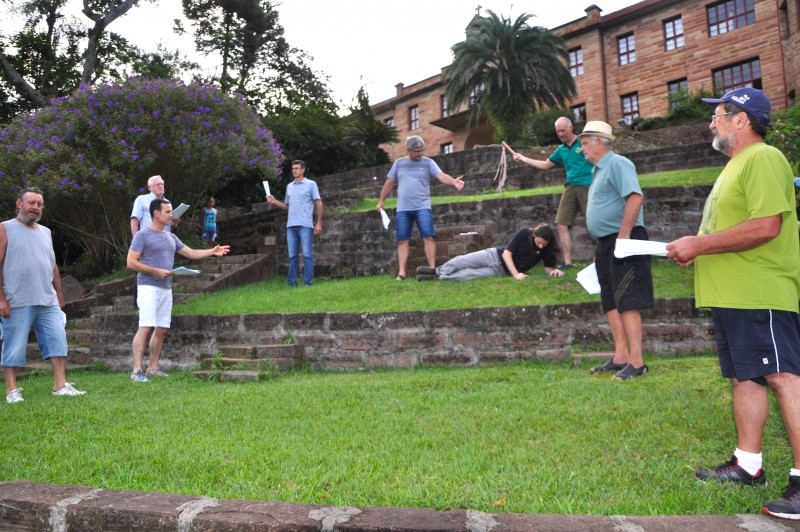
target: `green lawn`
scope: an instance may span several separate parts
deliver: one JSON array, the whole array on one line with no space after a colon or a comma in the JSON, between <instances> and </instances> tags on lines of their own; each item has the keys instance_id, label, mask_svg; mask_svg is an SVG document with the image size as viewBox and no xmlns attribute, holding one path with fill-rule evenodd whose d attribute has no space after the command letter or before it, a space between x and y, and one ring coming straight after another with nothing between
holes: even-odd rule
<instances>
[{"instance_id":1,"label":"green lawn","mask_svg":"<svg viewBox=\"0 0 800 532\"><path fill-rule=\"evenodd\" d=\"M587 374L589 365L535 363L473 368L435 368L327 373L295 372L254 384L217 384L181 372L145 385L130 383L127 374L75 370L67 376L89 395L76 398L52 398L49 374L22 378L26 402L1 406L4 436L0 445L0 478L83 485L111 490L133 490L333 505L462 508L491 512L627 515L758 513L763 502L780 495L792 457L776 410L767 423L764 452L770 483L767 487L704 484L694 479L694 467L715 465L729 458L735 444L728 382L720 377L715 356L675 358L647 356L651 371L646 376L625 383Z\"/></svg>"}]
</instances>

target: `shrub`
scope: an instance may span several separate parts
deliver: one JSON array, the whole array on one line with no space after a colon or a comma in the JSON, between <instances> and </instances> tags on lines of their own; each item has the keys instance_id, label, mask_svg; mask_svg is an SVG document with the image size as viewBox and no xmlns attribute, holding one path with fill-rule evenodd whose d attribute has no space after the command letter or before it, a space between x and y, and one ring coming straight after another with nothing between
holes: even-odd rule
<instances>
[{"instance_id":1,"label":"shrub","mask_svg":"<svg viewBox=\"0 0 800 532\"><path fill-rule=\"evenodd\" d=\"M560 116L572 117L572 111L562 108L551 108L535 113L529 122L524 127L523 137L520 139L519 144L530 146L546 146L560 143L560 142L555 132L554 123ZM575 124L574 131L580 131L581 127Z\"/></svg>"},{"instance_id":2,"label":"shrub","mask_svg":"<svg viewBox=\"0 0 800 532\"><path fill-rule=\"evenodd\" d=\"M45 223L53 224L59 233L72 240L99 263L111 269L118 257L126 255L130 238L129 217L134 196L146 192L147 177L161 174L167 183L167 196L177 204L202 205L206 197L238 175L256 175L256 179L274 179L280 167L280 149L255 112L239 97L224 93L216 87L198 84L187 85L177 81L131 79L123 83L80 88L73 96L53 100L50 106L15 120L0 132L0 205L13 206L13 199L22 187L37 186L44 191L47 213Z\"/></svg>"},{"instance_id":3,"label":"shrub","mask_svg":"<svg viewBox=\"0 0 800 532\"><path fill-rule=\"evenodd\" d=\"M785 154L791 165L795 176L800 176L800 103L787 110L779 113L775 113L773 117L773 124L767 136L767 142L779 149Z\"/></svg>"}]
</instances>

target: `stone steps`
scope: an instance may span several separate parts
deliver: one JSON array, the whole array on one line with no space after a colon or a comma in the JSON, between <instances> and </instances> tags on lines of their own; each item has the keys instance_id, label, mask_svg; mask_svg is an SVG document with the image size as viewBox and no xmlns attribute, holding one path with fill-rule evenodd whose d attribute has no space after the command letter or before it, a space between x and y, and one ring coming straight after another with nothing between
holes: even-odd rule
<instances>
[{"instance_id":1,"label":"stone steps","mask_svg":"<svg viewBox=\"0 0 800 532\"><path fill-rule=\"evenodd\" d=\"M203 357L200 361L200 370L193 372L198 378L215 379L221 382L240 382L257 381L270 374L289 371L299 367L305 362L305 354L303 346L298 344L274 344L262 345L236 344L218 346L217 353L214 357Z\"/></svg>"}]
</instances>

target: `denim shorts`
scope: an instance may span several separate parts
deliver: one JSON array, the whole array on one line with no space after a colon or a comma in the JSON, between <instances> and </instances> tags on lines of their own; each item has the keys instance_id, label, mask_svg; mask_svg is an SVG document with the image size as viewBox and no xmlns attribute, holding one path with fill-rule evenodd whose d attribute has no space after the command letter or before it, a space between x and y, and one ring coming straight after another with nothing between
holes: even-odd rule
<instances>
[{"instance_id":1,"label":"denim shorts","mask_svg":"<svg viewBox=\"0 0 800 532\"><path fill-rule=\"evenodd\" d=\"M150 285L138 285L137 290L137 302L139 310L139 327L152 327L169 328L171 321L171 313L173 300L171 288L163 288Z\"/></svg>"},{"instance_id":2,"label":"denim shorts","mask_svg":"<svg viewBox=\"0 0 800 532\"><path fill-rule=\"evenodd\" d=\"M421 238L435 237L435 231L433 222L432 209L421 209L419 210L400 211L396 212L396 238L398 241L409 240L411 237L413 224L415 221Z\"/></svg>"},{"instance_id":3,"label":"denim shorts","mask_svg":"<svg viewBox=\"0 0 800 532\"><path fill-rule=\"evenodd\" d=\"M735 378L740 381L751 380L762 385L767 385L764 376L780 372L800 375L800 321L796 312L761 309L756 310L740 309L712 308L716 343L721 372L724 378Z\"/></svg>"},{"instance_id":4,"label":"denim shorts","mask_svg":"<svg viewBox=\"0 0 800 532\"><path fill-rule=\"evenodd\" d=\"M67 318L58 305L48 306L35 305L24 307L12 308L9 317L2 319L3 338L2 353L0 357L0 364L4 367L21 367L25 365L27 347L30 331L33 326L43 361L51 358L67 356L68 346L65 328Z\"/></svg>"}]
</instances>

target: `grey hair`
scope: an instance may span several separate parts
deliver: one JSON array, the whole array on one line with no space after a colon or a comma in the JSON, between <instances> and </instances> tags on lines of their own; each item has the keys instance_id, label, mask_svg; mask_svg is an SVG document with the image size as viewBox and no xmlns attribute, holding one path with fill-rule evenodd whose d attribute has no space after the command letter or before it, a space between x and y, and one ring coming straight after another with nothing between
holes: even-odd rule
<instances>
[{"instance_id":1,"label":"grey hair","mask_svg":"<svg viewBox=\"0 0 800 532\"><path fill-rule=\"evenodd\" d=\"M425 147L425 141L419 136L416 135L407 137L406 142L406 149L419 149Z\"/></svg>"},{"instance_id":2,"label":"grey hair","mask_svg":"<svg viewBox=\"0 0 800 532\"><path fill-rule=\"evenodd\" d=\"M565 122L567 126L573 126L573 124L571 120L567 117L563 116L561 117L560 117L555 121L554 125L557 125L558 122L561 121Z\"/></svg>"},{"instance_id":3,"label":"grey hair","mask_svg":"<svg viewBox=\"0 0 800 532\"><path fill-rule=\"evenodd\" d=\"M154 175L149 178L147 182L148 187L153 185L153 184L157 179L161 179L163 180L161 176L159 175Z\"/></svg>"}]
</instances>

